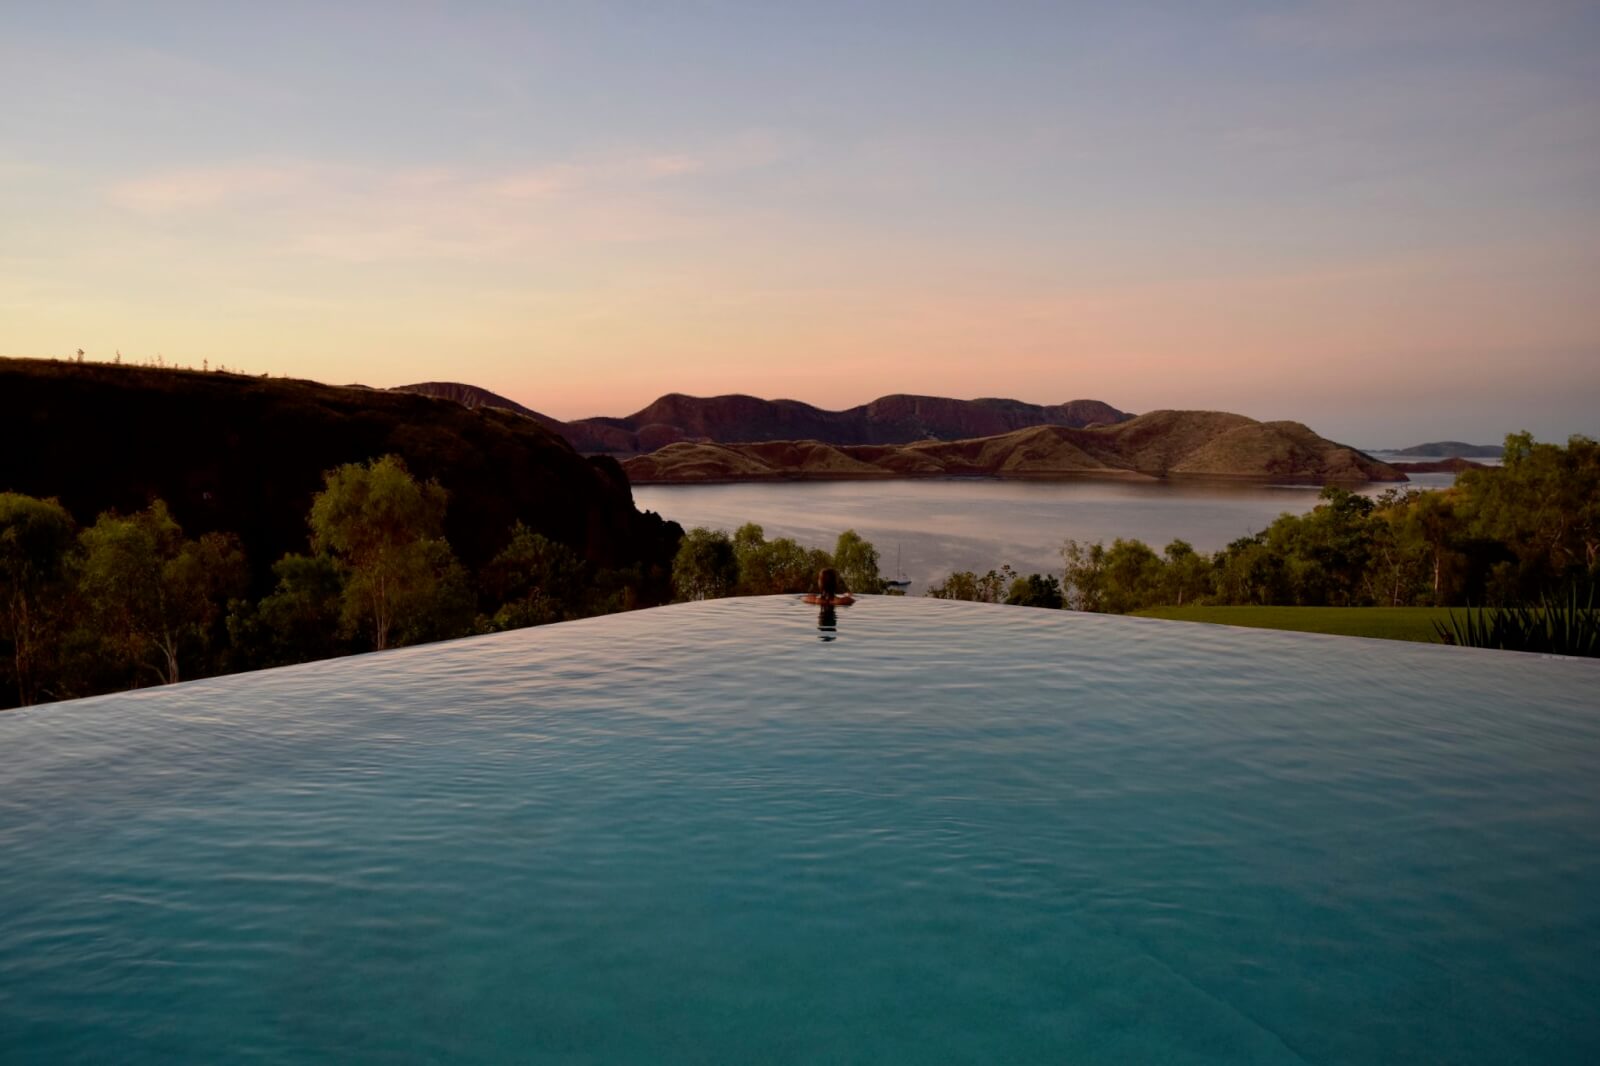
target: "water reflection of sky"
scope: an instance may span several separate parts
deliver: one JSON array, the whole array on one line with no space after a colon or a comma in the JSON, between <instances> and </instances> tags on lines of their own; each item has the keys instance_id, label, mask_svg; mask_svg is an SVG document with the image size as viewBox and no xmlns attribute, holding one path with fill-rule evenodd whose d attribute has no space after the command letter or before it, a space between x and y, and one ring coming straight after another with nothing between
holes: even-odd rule
<instances>
[{"instance_id":1,"label":"water reflection of sky","mask_svg":"<svg viewBox=\"0 0 1600 1066\"><path fill-rule=\"evenodd\" d=\"M1060 571L1059 547L1064 540L1097 541L1133 536L1159 549L1176 537L1205 552L1219 549L1234 539L1261 530L1282 512L1304 513L1316 505L1317 487L1213 483L1132 484L1106 481L1028 482L982 479L881 481L635 486L635 503L689 527L706 526L731 531L749 520L762 525L768 538L791 537L806 545L829 547L841 530L852 527L878 547L886 576L896 571L896 554L914 595L953 570L985 571L1007 562L1022 573ZM1452 474L1413 477L1415 487L1432 488L1450 484ZM1368 491L1377 494L1390 486L1374 485Z\"/></svg>"},{"instance_id":2,"label":"water reflection of sky","mask_svg":"<svg viewBox=\"0 0 1600 1066\"><path fill-rule=\"evenodd\" d=\"M929 600L867 597L839 611L840 640L819 643L816 607L786 596L685 604L7 712L0 716L0 1055L5 1063L811 1063L1504 1064L1600 1063L1594 942L1600 933L1599 661Z\"/></svg>"}]
</instances>

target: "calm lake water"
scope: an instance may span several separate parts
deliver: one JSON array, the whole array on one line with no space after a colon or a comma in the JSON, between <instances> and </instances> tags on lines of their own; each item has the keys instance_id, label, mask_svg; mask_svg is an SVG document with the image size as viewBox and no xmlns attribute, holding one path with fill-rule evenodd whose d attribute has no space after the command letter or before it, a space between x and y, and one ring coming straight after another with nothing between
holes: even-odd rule
<instances>
[{"instance_id":1,"label":"calm lake water","mask_svg":"<svg viewBox=\"0 0 1600 1066\"><path fill-rule=\"evenodd\" d=\"M816 608L775 597L690 604L0 714L0 1062L21 1064L744 1063L1584 1064L1600 1062L1600 789L1600 662L926 600L868 597L838 613L837 640L820 642Z\"/></svg>"},{"instance_id":2,"label":"calm lake water","mask_svg":"<svg viewBox=\"0 0 1600 1066\"><path fill-rule=\"evenodd\" d=\"M1208 483L1129 484L1111 481L1031 482L988 479L871 481L635 486L635 503L691 528L699 525L731 531L749 520L762 525L768 538L792 537L804 545L831 548L839 532L851 527L878 547L884 574L895 571L897 549L912 595L957 569L981 573L1007 562L1021 572L1061 572L1060 546L1065 539L1108 542L1120 536L1141 539L1159 551L1177 537L1206 552L1217 550L1237 538L1263 529L1282 512L1306 513L1317 503L1319 488ZM1411 485L1421 488L1443 487L1453 482L1453 474L1416 476ZM1374 485L1365 490L1373 495L1390 486Z\"/></svg>"}]
</instances>

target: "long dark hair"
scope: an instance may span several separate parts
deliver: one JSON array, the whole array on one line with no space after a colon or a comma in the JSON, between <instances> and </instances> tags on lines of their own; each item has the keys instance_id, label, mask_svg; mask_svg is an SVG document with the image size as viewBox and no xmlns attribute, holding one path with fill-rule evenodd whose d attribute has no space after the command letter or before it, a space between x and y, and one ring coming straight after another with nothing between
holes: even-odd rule
<instances>
[{"instance_id":1,"label":"long dark hair","mask_svg":"<svg viewBox=\"0 0 1600 1066\"><path fill-rule=\"evenodd\" d=\"M829 566L820 570L817 576L817 591L820 596L829 597L837 597L839 590L839 583L837 571Z\"/></svg>"}]
</instances>

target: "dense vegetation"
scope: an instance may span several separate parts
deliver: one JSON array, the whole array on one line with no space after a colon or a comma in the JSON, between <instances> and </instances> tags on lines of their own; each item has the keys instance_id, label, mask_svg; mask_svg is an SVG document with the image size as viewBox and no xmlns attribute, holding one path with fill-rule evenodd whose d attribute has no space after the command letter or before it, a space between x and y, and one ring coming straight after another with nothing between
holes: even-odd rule
<instances>
[{"instance_id":1,"label":"dense vegetation","mask_svg":"<svg viewBox=\"0 0 1600 1066\"><path fill-rule=\"evenodd\" d=\"M306 515L306 551L284 554L271 567L275 584L259 599L248 598L250 568L238 537L214 531L189 539L161 500L129 516L107 511L81 530L59 501L0 493L0 643L10 652L0 706L31 703L567 620L640 606L638 572L593 567L570 548L516 523L505 532L502 548L475 573L460 562L444 534L449 496L436 482L419 480L392 454L366 464L347 464L328 472ZM841 533L832 553L802 547L788 538L767 541L760 526L748 523L733 535L697 528L683 538L670 574L678 599L810 591L821 567L835 567L846 587L858 592L883 590L877 550L853 531Z\"/></svg>"},{"instance_id":2,"label":"dense vegetation","mask_svg":"<svg viewBox=\"0 0 1600 1066\"><path fill-rule=\"evenodd\" d=\"M848 529L828 553L746 524L731 535L638 514L616 463L584 459L529 418L417 397L218 374L0 360L0 380L21 416L0 421L0 503L0 707L558 621L668 601L809 591L829 565L855 593L885 591L876 548ZM1457 642L1553 649L1595 647L1594 587L1600 582L1600 444L1579 436L1560 446L1509 436L1502 467L1468 471L1443 493L1393 489L1374 500L1331 486L1309 514L1284 516L1208 557L1178 539L1159 552L1137 540L1063 545L1063 575L956 572L927 590L934 597L1109 612L1230 607L1445 608L1475 605L1497 611L1442 620L1438 635ZM360 457L316 466L317 452Z\"/></svg>"},{"instance_id":3,"label":"dense vegetation","mask_svg":"<svg viewBox=\"0 0 1600 1066\"><path fill-rule=\"evenodd\" d=\"M1477 621L1477 631L1545 631L1557 625L1584 625L1573 590L1591 590L1600 582L1600 444L1574 435L1565 446L1538 443L1525 433L1507 437L1503 466L1466 471L1445 491L1389 490L1374 500L1330 485L1310 514L1280 516L1266 529L1207 557L1178 539L1159 552L1137 539L1116 539L1112 544L1065 542L1060 604L1030 590L1047 588L1050 577L1013 575L1007 567L984 575L956 572L929 589L928 595L991 602L1029 603L1114 614L1184 606L1328 607L1480 607L1498 611ZM1439 635L1461 643L1493 643L1475 639L1473 626L1446 626ZM1584 646L1576 635L1568 645Z\"/></svg>"},{"instance_id":4,"label":"dense vegetation","mask_svg":"<svg viewBox=\"0 0 1600 1066\"><path fill-rule=\"evenodd\" d=\"M450 497L437 482L416 479L400 458L392 455L331 470L308 510L302 551L283 554L270 568L274 580L264 596L250 597L251 569L238 535L213 531L189 538L161 499L130 515L107 511L83 529L58 501L0 492L0 646L10 653L0 686L0 706L31 703L569 619L637 607L651 585L637 570L594 566L572 549L516 522L503 531L500 549L475 572L463 564L445 536Z\"/></svg>"},{"instance_id":5,"label":"dense vegetation","mask_svg":"<svg viewBox=\"0 0 1600 1066\"><path fill-rule=\"evenodd\" d=\"M876 548L851 529L839 534L833 552L804 547L788 537L767 541L762 526L747 522L732 535L702 527L690 530L683 538L673 564L672 579L677 599L694 600L739 595L760 595L808 592L815 590L819 571L830 566L838 572L842 589L857 593L879 593L885 589Z\"/></svg>"},{"instance_id":6,"label":"dense vegetation","mask_svg":"<svg viewBox=\"0 0 1600 1066\"><path fill-rule=\"evenodd\" d=\"M57 500L83 528L110 510L127 516L163 499L173 519L193 537L212 531L236 534L248 560L251 594L260 596L275 586L274 563L285 554L305 550L307 513L328 469L393 454L419 479L437 482L450 498L441 531L465 566L476 573L505 546L507 530L516 522L571 549L595 569L639 569L644 601L661 603L671 596L667 579L681 528L633 506L631 488L616 461L580 456L561 438L529 418L494 408L470 410L455 402L416 395L285 379L127 365L0 359L0 490Z\"/></svg>"},{"instance_id":7,"label":"dense vegetation","mask_svg":"<svg viewBox=\"0 0 1600 1066\"><path fill-rule=\"evenodd\" d=\"M668 601L680 526L634 508L630 486L614 460L585 458L539 423L506 410L478 410L423 396L172 367L0 359L0 492L6 500L0 530L0 705L66 697ZM400 505L382 493L408 482L419 495L406 504L416 528L394 543L352 540L346 513L313 513L362 486L330 483L327 473L358 469L377 493L373 504ZM350 598L360 592L378 607L358 626ZM386 569L368 567L375 551Z\"/></svg>"}]
</instances>

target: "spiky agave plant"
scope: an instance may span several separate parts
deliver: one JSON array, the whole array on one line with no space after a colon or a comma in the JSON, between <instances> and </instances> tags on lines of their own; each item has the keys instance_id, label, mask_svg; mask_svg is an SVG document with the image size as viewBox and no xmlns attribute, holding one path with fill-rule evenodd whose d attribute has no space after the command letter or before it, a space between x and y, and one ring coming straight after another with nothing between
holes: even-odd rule
<instances>
[{"instance_id":1,"label":"spiky agave plant","mask_svg":"<svg viewBox=\"0 0 1600 1066\"><path fill-rule=\"evenodd\" d=\"M1596 607L1593 587L1583 599L1575 585L1560 599L1544 596L1537 606L1526 605L1498 608L1467 608L1460 619L1451 610L1448 624L1435 621L1435 628L1443 643L1467 646L1573 656L1600 657L1600 610Z\"/></svg>"}]
</instances>

